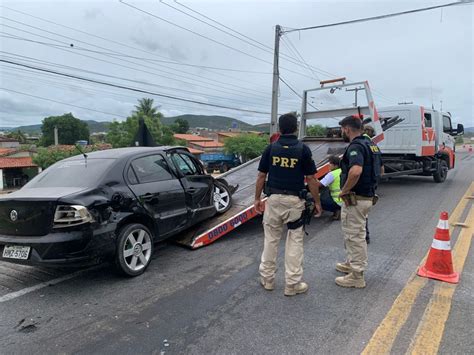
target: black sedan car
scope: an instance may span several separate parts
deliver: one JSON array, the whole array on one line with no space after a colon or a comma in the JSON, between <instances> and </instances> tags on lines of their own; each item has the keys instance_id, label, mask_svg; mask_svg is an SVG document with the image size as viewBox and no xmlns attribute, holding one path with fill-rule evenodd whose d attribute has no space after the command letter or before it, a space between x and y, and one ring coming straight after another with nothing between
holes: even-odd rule
<instances>
[{"instance_id":1,"label":"black sedan car","mask_svg":"<svg viewBox=\"0 0 474 355\"><path fill-rule=\"evenodd\" d=\"M113 258L117 267L125 275L135 276L144 272L151 260L154 244L217 214L227 211L231 206L232 200L231 196L236 187L229 186L225 180L207 175L202 165L185 147L135 147L108 150L75 156L56 163L34 178L20 190L0 197L0 260L30 265L56 266L61 265L85 265L97 263Z\"/></svg>"}]
</instances>

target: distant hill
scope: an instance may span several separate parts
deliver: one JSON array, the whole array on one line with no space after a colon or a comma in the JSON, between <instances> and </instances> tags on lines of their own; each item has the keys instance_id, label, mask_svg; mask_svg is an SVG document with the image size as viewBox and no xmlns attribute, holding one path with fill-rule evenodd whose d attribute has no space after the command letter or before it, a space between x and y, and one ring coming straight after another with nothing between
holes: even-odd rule
<instances>
[{"instance_id":1,"label":"distant hill","mask_svg":"<svg viewBox=\"0 0 474 355\"><path fill-rule=\"evenodd\" d=\"M191 128L203 127L215 130L227 130L235 125L242 130L248 131L252 130L257 131L268 131L269 127L269 124L257 125L252 125L239 120L223 116L217 116L195 115L188 114L172 117L164 117L162 120L163 124L170 125L174 123L179 118L187 120ZM21 126L13 128L0 127L0 130L13 131L21 130L21 131L30 135L38 135L41 131L41 124L37 124L33 125ZM100 122L92 120L85 120L89 127L90 133L103 132L107 132L110 122Z\"/></svg>"}]
</instances>

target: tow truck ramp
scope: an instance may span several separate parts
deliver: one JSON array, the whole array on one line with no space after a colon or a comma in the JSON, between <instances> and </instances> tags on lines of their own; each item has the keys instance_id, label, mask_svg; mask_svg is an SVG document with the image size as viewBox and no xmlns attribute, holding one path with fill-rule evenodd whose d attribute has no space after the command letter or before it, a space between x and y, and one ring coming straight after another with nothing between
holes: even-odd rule
<instances>
[{"instance_id":1,"label":"tow truck ramp","mask_svg":"<svg viewBox=\"0 0 474 355\"><path fill-rule=\"evenodd\" d=\"M257 170L260 159L260 156L219 176L225 178L230 185L239 185L239 189L234 193L232 206L228 211L221 215L216 216L201 223L192 229L185 231L178 236L175 241L192 249L196 249L206 245L210 244L258 215L253 207ZM341 154L347 144L339 138L308 138L303 140L310 148L318 168L318 172L317 177L321 177L329 171L329 167L327 161L327 156L333 154Z\"/></svg>"}]
</instances>

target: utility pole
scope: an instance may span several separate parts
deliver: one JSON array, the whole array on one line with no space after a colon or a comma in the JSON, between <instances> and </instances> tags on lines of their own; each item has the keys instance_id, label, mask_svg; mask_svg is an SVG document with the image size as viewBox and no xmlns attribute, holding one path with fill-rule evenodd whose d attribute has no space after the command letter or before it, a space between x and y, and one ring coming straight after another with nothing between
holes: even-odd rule
<instances>
[{"instance_id":1,"label":"utility pole","mask_svg":"<svg viewBox=\"0 0 474 355\"><path fill-rule=\"evenodd\" d=\"M355 101L354 106L357 107L358 105L358 91L363 90L365 89L361 87L357 87L352 89L347 89L345 90L349 92L354 91L355 93Z\"/></svg>"},{"instance_id":2,"label":"utility pole","mask_svg":"<svg viewBox=\"0 0 474 355\"><path fill-rule=\"evenodd\" d=\"M56 147L59 144L58 139L58 129L56 125L54 128L54 143Z\"/></svg>"},{"instance_id":3,"label":"utility pole","mask_svg":"<svg viewBox=\"0 0 474 355\"><path fill-rule=\"evenodd\" d=\"M279 48L281 32L281 26L276 24L275 31L274 59L273 68L273 72L272 95L271 114L270 135L278 131L278 123L277 125L278 117L278 103L279 81Z\"/></svg>"}]
</instances>

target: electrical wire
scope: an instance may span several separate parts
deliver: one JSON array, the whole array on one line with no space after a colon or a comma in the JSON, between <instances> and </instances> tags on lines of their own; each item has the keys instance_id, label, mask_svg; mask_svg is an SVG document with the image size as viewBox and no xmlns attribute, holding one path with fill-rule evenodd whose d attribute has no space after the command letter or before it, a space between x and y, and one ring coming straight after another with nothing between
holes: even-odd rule
<instances>
[{"instance_id":1,"label":"electrical wire","mask_svg":"<svg viewBox=\"0 0 474 355\"><path fill-rule=\"evenodd\" d=\"M213 87L220 87L228 90L230 88L215 84L214 82L228 86L235 92L226 92L234 95L243 96L235 93L238 92L246 94L244 97L248 98L248 91L253 91L261 95L263 94L259 91L251 89L234 84L230 84L226 82L217 81L212 79L195 74L187 73L209 81L212 83L204 83L214 85L212 88L206 85L193 83L185 81L161 74L152 73L143 69L133 68L117 63L75 52L68 43L49 37L37 34L26 30L3 24L4 27L10 28L36 36L68 45L68 49L60 48L54 46L53 48L104 62L120 66L137 71L141 71L146 73L163 77L172 80L182 82L186 84L200 86L212 90L218 90ZM1 18L41 31L91 46L102 49L105 49L103 47L88 43L68 36L57 34L53 32L39 28L39 27L29 25L25 23L0 16ZM149 69L190 80L193 80L202 84L202 80L191 78L184 75L172 73L161 69L158 69L128 60L113 57L111 58L115 59ZM182 73L182 71L172 68L171 69ZM105 56L110 58L111 56L107 54L102 54ZM122 53L114 51L120 55ZM158 68L165 67L167 66L161 66Z\"/></svg>"},{"instance_id":2,"label":"electrical wire","mask_svg":"<svg viewBox=\"0 0 474 355\"><path fill-rule=\"evenodd\" d=\"M165 94L152 92L147 90L129 87L122 85L97 80L55 71L24 64L8 60L0 59L0 62L2 62L14 65L28 68L40 71L47 72L61 76L63 76L80 80L118 88L147 94L171 99L180 101L193 103L208 106L222 108L236 111L268 115L271 113L267 112L239 108L228 106L203 102L201 101L188 99Z\"/></svg>"},{"instance_id":3,"label":"electrical wire","mask_svg":"<svg viewBox=\"0 0 474 355\"><path fill-rule=\"evenodd\" d=\"M49 73L40 73L21 68L10 68L10 70L19 71L21 74L16 73L4 72L3 75L9 76L16 81L22 81L35 84L39 83L48 85L55 88L60 87L68 89L75 93L79 90L83 92L94 93L107 94L110 99L131 99L134 101L140 99L140 96L133 96L115 92L88 87L71 84L72 83L61 82L49 79ZM182 109L191 110L197 110L200 105L190 106L182 105L160 99L157 103L157 106L162 110ZM204 112L206 112L214 115L219 113L229 115L227 110L211 107L206 107ZM25 72L33 75L24 75ZM43 75L47 77L48 79L44 78Z\"/></svg>"},{"instance_id":4,"label":"electrical wire","mask_svg":"<svg viewBox=\"0 0 474 355\"><path fill-rule=\"evenodd\" d=\"M114 117L125 118L115 114L99 110L92 109L87 107L76 105L74 104L43 97L18 91L2 87L0 87L0 90L2 90L14 93L31 97L60 104L82 109L107 115L109 115Z\"/></svg>"},{"instance_id":5,"label":"electrical wire","mask_svg":"<svg viewBox=\"0 0 474 355\"><path fill-rule=\"evenodd\" d=\"M133 49L138 51L152 55L158 58L163 58L168 60L171 64L195 67L208 70L229 71L233 71L250 73L261 73L255 71L243 71L233 68L225 68L209 66L205 66L194 64L187 63L177 60L173 60L168 57L151 52L138 47L132 46L128 44L120 42L94 34L75 28L62 24L37 16L5 6L0 4L0 6L11 11L33 18L58 26L90 36L98 39L116 44L124 47L129 49ZM221 76L238 80L237 78L230 76L217 73ZM266 74L264 71L260 74Z\"/></svg>"},{"instance_id":6,"label":"electrical wire","mask_svg":"<svg viewBox=\"0 0 474 355\"><path fill-rule=\"evenodd\" d=\"M437 9L455 6L468 4L472 4L472 1L458 1L455 2L439 5L421 8L410 10L392 13L383 15L374 16L345 21L327 24L321 25L298 28L283 30L283 33L299 32L307 30L325 28L343 25L358 23L366 22L400 16Z\"/></svg>"},{"instance_id":7,"label":"electrical wire","mask_svg":"<svg viewBox=\"0 0 474 355\"><path fill-rule=\"evenodd\" d=\"M190 29L183 26L177 24L162 17L156 15L150 12L128 3L123 0L119 0L119 2L142 13L146 14L152 17L188 32L205 39L209 41L220 45L224 47L232 50L262 62L272 65L274 64L270 61L266 60L249 53L228 45L224 43ZM307 76L303 73L299 72L286 68L284 68L288 71L301 76Z\"/></svg>"}]
</instances>

